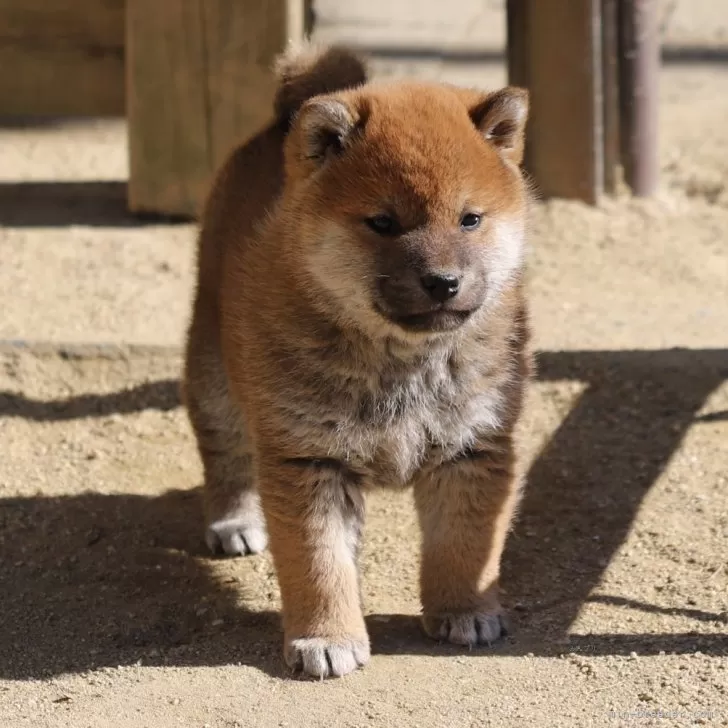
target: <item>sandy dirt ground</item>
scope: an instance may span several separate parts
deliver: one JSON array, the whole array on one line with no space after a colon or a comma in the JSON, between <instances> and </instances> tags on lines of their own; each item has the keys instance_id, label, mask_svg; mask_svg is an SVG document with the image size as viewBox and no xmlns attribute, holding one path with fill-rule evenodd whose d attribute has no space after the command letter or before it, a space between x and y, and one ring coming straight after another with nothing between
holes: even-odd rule
<instances>
[{"instance_id":1,"label":"sandy dirt ground","mask_svg":"<svg viewBox=\"0 0 728 728\"><path fill-rule=\"evenodd\" d=\"M419 631L416 581L418 534L409 495L380 493L370 499L361 572L374 658L366 669L341 680L321 683L288 677L280 657L279 595L269 555L218 561L205 553L199 504L200 466L178 394L179 354L191 292L194 227L139 224L124 212L125 130L122 121L0 122L0 716L7 728L338 727L728 725L728 51L721 3L677 3L667 35L674 48L694 49L666 62L661 79L662 189L655 200L611 199L594 208L560 200L538 205L533 214L531 264L532 313L539 368L522 425L523 457L530 463L527 494L505 557L503 581L512 634L492 649L465 651L427 641ZM422 53L415 64L396 54L380 54L376 69L383 74L412 73L489 86L503 82L501 61L429 60ZM371 19L393 4L371 2L364 19L332 2L320 2L322 37L361 30L365 43L388 43L393 39ZM450 35L502 46L502 3L483 3L474 15L452 13ZM408 29L411 44L433 44L433 17ZM696 44L713 50L696 59Z\"/></svg>"}]
</instances>

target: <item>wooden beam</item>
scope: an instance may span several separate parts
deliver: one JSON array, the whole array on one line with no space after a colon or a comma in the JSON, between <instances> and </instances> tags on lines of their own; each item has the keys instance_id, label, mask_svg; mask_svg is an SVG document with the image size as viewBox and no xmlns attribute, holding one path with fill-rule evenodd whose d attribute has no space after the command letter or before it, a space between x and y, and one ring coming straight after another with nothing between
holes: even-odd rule
<instances>
[{"instance_id":1,"label":"wooden beam","mask_svg":"<svg viewBox=\"0 0 728 728\"><path fill-rule=\"evenodd\" d=\"M132 211L196 217L200 212L212 174L233 147L258 130L270 117L273 88L270 65L290 40L303 37L305 19L304 0L127 0L127 87L130 157L129 205Z\"/></svg>"},{"instance_id":2,"label":"wooden beam","mask_svg":"<svg viewBox=\"0 0 728 728\"><path fill-rule=\"evenodd\" d=\"M122 115L124 111L124 20L125 0L0 0L0 115Z\"/></svg>"},{"instance_id":3,"label":"wooden beam","mask_svg":"<svg viewBox=\"0 0 728 728\"><path fill-rule=\"evenodd\" d=\"M589 203L595 203L604 190L604 128L602 86L601 0L508 0L509 45L509 78L511 82L529 87L531 98L531 115L529 123L525 165L543 195L580 199Z\"/></svg>"}]
</instances>

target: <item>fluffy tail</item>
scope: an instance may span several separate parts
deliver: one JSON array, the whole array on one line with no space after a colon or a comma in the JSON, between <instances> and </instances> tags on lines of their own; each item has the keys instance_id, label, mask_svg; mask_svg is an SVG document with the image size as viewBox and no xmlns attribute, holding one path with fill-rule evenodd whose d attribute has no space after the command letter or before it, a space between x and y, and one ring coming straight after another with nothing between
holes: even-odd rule
<instances>
[{"instance_id":1,"label":"fluffy tail","mask_svg":"<svg viewBox=\"0 0 728 728\"><path fill-rule=\"evenodd\" d=\"M367 70L364 62L351 51L343 47L335 46L323 48L307 44L288 51L278 58L275 68L279 84L274 103L276 118L280 121L287 124L305 101L317 95L331 93L360 85L367 81Z\"/></svg>"}]
</instances>

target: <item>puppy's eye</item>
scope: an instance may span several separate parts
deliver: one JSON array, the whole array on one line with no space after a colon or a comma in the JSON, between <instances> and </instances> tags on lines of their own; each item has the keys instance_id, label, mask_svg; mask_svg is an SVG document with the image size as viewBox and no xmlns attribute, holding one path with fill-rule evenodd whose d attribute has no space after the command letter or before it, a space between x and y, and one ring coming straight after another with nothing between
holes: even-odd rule
<instances>
[{"instance_id":1,"label":"puppy's eye","mask_svg":"<svg viewBox=\"0 0 728 728\"><path fill-rule=\"evenodd\" d=\"M479 227L481 220L481 216L477 214L473 213L468 213L463 216L460 222L461 228L465 230L473 230Z\"/></svg>"},{"instance_id":2,"label":"puppy's eye","mask_svg":"<svg viewBox=\"0 0 728 728\"><path fill-rule=\"evenodd\" d=\"M366 219L365 222L370 229L380 235L386 236L391 235L396 235L400 229L397 222L392 216L381 214Z\"/></svg>"}]
</instances>

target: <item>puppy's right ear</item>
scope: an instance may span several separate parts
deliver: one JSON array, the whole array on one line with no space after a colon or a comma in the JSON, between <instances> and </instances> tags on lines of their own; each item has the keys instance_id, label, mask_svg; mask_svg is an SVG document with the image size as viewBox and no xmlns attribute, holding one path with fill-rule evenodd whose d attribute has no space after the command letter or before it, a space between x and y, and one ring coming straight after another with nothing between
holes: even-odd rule
<instances>
[{"instance_id":1,"label":"puppy's right ear","mask_svg":"<svg viewBox=\"0 0 728 728\"><path fill-rule=\"evenodd\" d=\"M316 97L305 103L294 121L298 133L300 146L299 151L301 157L317 165L321 165L330 158L341 154L350 142L359 125L360 117L345 103L338 99L327 97Z\"/></svg>"},{"instance_id":2,"label":"puppy's right ear","mask_svg":"<svg viewBox=\"0 0 728 728\"><path fill-rule=\"evenodd\" d=\"M525 89L514 87L507 87L487 95L485 99L470 110L471 118L484 137L504 156L519 165L523 162L525 128L529 109L529 95Z\"/></svg>"}]
</instances>

